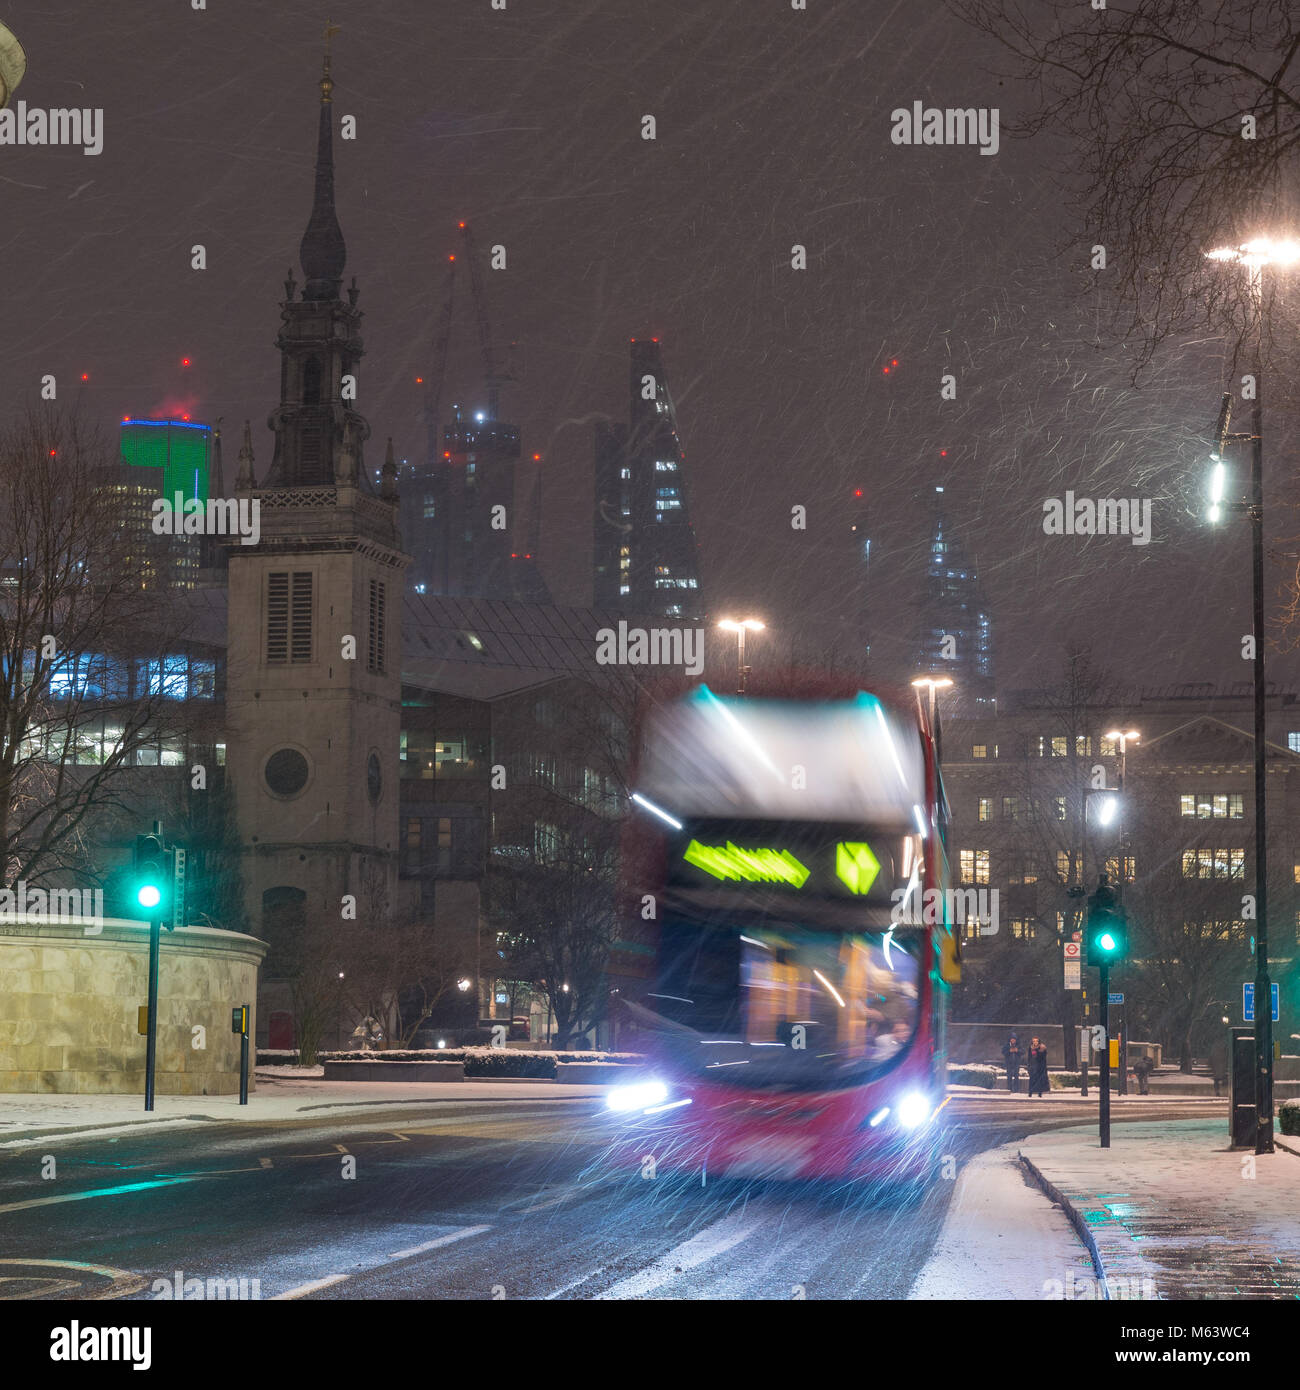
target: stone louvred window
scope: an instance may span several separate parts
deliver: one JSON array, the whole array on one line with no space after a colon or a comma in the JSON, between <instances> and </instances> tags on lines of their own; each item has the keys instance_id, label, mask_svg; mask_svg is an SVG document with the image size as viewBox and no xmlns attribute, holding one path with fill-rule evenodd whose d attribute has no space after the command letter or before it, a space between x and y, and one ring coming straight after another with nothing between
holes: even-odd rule
<instances>
[{"instance_id":1,"label":"stone louvred window","mask_svg":"<svg viewBox=\"0 0 1300 1390\"><path fill-rule=\"evenodd\" d=\"M266 664L309 664L312 659L312 624L313 614L312 573L300 572L273 572L268 575L267 599Z\"/></svg>"},{"instance_id":2,"label":"stone louvred window","mask_svg":"<svg viewBox=\"0 0 1300 1390\"><path fill-rule=\"evenodd\" d=\"M369 610L367 668L372 673L383 673L386 668L386 583L372 578L369 583Z\"/></svg>"}]
</instances>

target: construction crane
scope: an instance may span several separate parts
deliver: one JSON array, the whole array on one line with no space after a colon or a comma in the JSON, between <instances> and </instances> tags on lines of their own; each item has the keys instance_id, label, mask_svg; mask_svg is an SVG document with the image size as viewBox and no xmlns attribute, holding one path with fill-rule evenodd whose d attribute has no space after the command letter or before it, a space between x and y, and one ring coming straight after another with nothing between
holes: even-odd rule
<instances>
[{"instance_id":1,"label":"construction crane","mask_svg":"<svg viewBox=\"0 0 1300 1390\"><path fill-rule=\"evenodd\" d=\"M488 400L487 418L495 422L499 417L500 385L517 380L511 371L499 370L493 347L482 278L470 229L463 220L458 226L463 236L465 256L468 266L484 367L484 376Z\"/></svg>"}]
</instances>

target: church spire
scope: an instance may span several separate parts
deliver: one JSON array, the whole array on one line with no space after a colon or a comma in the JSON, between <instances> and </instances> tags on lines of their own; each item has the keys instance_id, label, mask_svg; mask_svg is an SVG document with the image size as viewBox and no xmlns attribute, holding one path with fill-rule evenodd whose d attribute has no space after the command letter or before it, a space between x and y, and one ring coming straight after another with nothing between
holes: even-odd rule
<instances>
[{"instance_id":1,"label":"church spire","mask_svg":"<svg viewBox=\"0 0 1300 1390\"><path fill-rule=\"evenodd\" d=\"M329 47L335 28L331 26L326 29L327 46L320 83L321 98L313 209L300 246L300 261L306 282L303 292L304 300L334 300L338 298L346 259L346 247L335 209L332 127L332 97L331 58Z\"/></svg>"}]
</instances>

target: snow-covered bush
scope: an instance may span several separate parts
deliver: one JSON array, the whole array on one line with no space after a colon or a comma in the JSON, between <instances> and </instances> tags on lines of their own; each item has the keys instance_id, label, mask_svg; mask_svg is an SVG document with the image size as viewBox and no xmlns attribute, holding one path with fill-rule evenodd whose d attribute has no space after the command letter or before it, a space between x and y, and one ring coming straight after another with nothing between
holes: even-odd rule
<instances>
[{"instance_id":1,"label":"snow-covered bush","mask_svg":"<svg viewBox=\"0 0 1300 1390\"><path fill-rule=\"evenodd\" d=\"M1300 1099L1289 1099L1281 1102L1278 1109L1279 1126L1282 1133L1288 1135L1300 1135Z\"/></svg>"},{"instance_id":2,"label":"snow-covered bush","mask_svg":"<svg viewBox=\"0 0 1300 1390\"><path fill-rule=\"evenodd\" d=\"M991 1089L996 1086L999 1075L998 1070L992 1066L973 1064L958 1066L949 1066L947 1072L948 1083L952 1085L967 1085Z\"/></svg>"},{"instance_id":3,"label":"snow-covered bush","mask_svg":"<svg viewBox=\"0 0 1300 1390\"><path fill-rule=\"evenodd\" d=\"M539 1078L555 1078L557 1065L579 1062L609 1062L633 1065L644 1060L640 1054L588 1051L559 1053L554 1051L477 1047L413 1050L394 1049L380 1051L318 1052L317 1061L397 1062L410 1061L463 1061L467 1078L532 1077ZM260 1049L257 1054L257 1065L262 1066L297 1065L298 1051Z\"/></svg>"}]
</instances>

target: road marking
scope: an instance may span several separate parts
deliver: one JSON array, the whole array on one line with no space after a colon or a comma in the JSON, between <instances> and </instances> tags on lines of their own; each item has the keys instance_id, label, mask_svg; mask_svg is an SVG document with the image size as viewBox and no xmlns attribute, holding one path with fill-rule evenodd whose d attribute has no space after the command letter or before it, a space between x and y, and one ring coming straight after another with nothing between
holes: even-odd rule
<instances>
[{"instance_id":1,"label":"road marking","mask_svg":"<svg viewBox=\"0 0 1300 1390\"><path fill-rule=\"evenodd\" d=\"M491 1229L490 1225L478 1225L460 1229L416 1246L390 1254L387 1258L391 1260L403 1259L451 1244ZM352 1276L346 1274L336 1274L308 1282L273 1297L272 1301L281 1301L297 1299L345 1281ZM383 1266L371 1266L358 1273L370 1273Z\"/></svg>"},{"instance_id":2,"label":"road marking","mask_svg":"<svg viewBox=\"0 0 1300 1390\"><path fill-rule=\"evenodd\" d=\"M0 1205L0 1213L29 1209L52 1204L94 1199L98 1197L123 1195L140 1191L191 1182L197 1179L189 1177L178 1177L141 1182L113 1187L47 1197Z\"/></svg>"},{"instance_id":3,"label":"road marking","mask_svg":"<svg viewBox=\"0 0 1300 1390\"><path fill-rule=\"evenodd\" d=\"M573 1289L591 1280L604 1272L604 1267L600 1267L581 1277L565 1285L546 1296L547 1301L556 1299Z\"/></svg>"},{"instance_id":4,"label":"road marking","mask_svg":"<svg viewBox=\"0 0 1300 1390\"><path fill-rule=\"evenodd\" d=\"M735 1214L715 1223L672 1250L641 1271L620 1281L596 1297L600 1300L635 1298L650 1292L674 1278L725 1253L741 1243L754 1233L762 1223L754 1221L735 1229L741 1215Z\"/></svg>"},{"instance_id":5,"label":"road marking","mask_svg":"<svg viewBox=\"0 0 1300 1390\"><path fill-rule=\"evenodd\" d=\"M82 1300L104 1300L122 1298L141 1289L149 1283L148 1277L120 1269L71 1260L45 1259L0 1259L0 1267L47 1268L101 1276L109 1281L106 1289L83 1288L79 1296ZM47 1298L52 1291L47 1288L16 1297L21 1298ZM75 1281L64 1287L79 1287ZM0 1280L10 1277L0 1273Z\"/></svg>"},{"instance_id":6,"label":"road marking","mask_svg":"<svg viewBox=\"0 0 1300 1390\"><path fill-rule=\"evenodd\" d=\"M327 1287L346 1281L350 1275L342 1274L337 1274L312 1281L280 1294L274 1296L270 1301L292 1300Z\"/></svg>"},{"instance_id":7,"label":"road marking","mask_svg":"<svg viewBox=\"0 0 1300 1390\"><path fill-rule=\"evenodd\" d=\"M490 1225L477 1225L459 1229L446 1235L407 1249L392 1253L387 1257L391 1260L403 1259L451 1244L492 1229Z\"/></svg>"}]
</instances>

